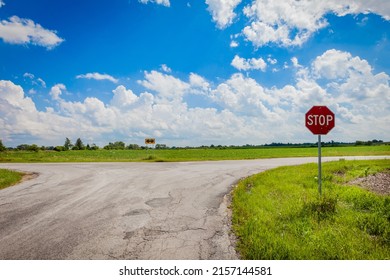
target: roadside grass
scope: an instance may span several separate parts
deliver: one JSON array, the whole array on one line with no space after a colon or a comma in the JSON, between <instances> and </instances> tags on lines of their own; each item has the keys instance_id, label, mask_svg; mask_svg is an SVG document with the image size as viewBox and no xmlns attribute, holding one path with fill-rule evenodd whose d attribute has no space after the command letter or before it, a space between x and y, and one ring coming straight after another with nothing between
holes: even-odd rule
<instances>
[{"instance_id":1,"label":"roadside grass","mask_svg":"<svg viewBox=\"0 0 390 280\"><path fill-rule=\"evenodd\" d=\"M233 230L238 238L237 249L243 259L263 259L280 260L284 259L303 260L329 260L346 259L351 260L390 259L390 195L383 195L375 194L360 187L347 184L351 180L358 177L363 177L384 170L390 170L390 160L360 161L349 161L341 160L323 164L323 196L318 197L317 164L307 164L299 166L283 167L261 173L242 180L233 192L232 199L233 223Z\"/></svg>"},{"instance_id":2,"label":"roadside grass","mask_svg":"<svg viewBox=\"0 0 390 280\"><path fill-rule=\"evenodd\" d=\"M254 159L270 158L293 157L313 157L317 156L318 148L288 147L281 148L267 147L254 149L234 149L230 148L222 149L178 149L156 150L103 150L89 151L91 150L58 152L52 151L42 151L36 152L16 151L0 152L0 162L137 162L141 161L152 162L192 161L219 160L231 160ZM323 156L346 156L357 155L361 156L370 155L390 155L390 145L380 145L378 146L359 146L337 147L326 147L322 148L322 152Z\"/></svg>"},{"instance_id":3,"label":"roadside grass","mask_svg":"<svg viewBox=\"0 0 390 280\"><path fill-rule=\"evenodd\" d=\"M15 171L0 169L0 190L15 184L21 180L23 175L24 174Z\"/></svg>"}]
</instances>

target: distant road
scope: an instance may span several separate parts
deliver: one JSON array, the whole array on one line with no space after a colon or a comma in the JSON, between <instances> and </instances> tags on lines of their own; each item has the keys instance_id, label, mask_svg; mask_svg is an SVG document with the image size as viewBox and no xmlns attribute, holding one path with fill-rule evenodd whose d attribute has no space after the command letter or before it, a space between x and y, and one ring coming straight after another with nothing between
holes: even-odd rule
<instances>
[{"instance_id":1,"label":"distant road","mask_svg":"<svg viewBox=\"0 0 390 280\"><path fill-rule=\"evenodd\" d=\"M0 259L171 259L236 259L233 240L229 234L229 215L227 207L228 203L226 196L231 190L231 186L239 179L271 168L286 165L294 165L317 161L317 158L281 158L258 160L166 163L65 163L43 164L0 164L0 168L4 168L39 173L39 177L0 191ZM340 157L347 159L367 159L390 158L386 157ZM340 158L324 158L323 161L337 160Z\"/></svg>"}]
</instances>

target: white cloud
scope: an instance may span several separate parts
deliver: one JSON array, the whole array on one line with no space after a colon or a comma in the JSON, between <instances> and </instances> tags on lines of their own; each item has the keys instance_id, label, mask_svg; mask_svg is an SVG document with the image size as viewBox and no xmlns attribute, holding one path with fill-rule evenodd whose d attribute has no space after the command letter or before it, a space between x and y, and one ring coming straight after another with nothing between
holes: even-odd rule
<instances>
[{"instance_id":1,"label":"white cloud","mask_svg":"<svg viewBox=\"0 0 390 280\"><path fill-rule=\"evenodd\" d=\"M63 84L57 84L51 88L50 93L49 93L53 100L60 100L60 96L62 93L62 92L66 90L66 86Z\"/></svg>"},{"instance_id":2,"label":"white cloud","mask_svg":"<svg viewBox=\"0 0 390 280\"><path fill-rule=\"evenodd\" d=\"M347 102L367 100L368 99L381 97L383 101L390 100L390 96L386 92L390 78L386 73L373 74L373 69L367 61L357 56L353 57L350 53L337 50L331 49L315 59L311 67L312 76L316 79L325 79L325 83L327 90L338 96L342 97L341 101ZM382 106L379 104L374 107Z\"/></svg>"},{"instance_id":3,"label":"white cloud","mask_svg":"<svg viewBox=\"0 0 390 280\"><path fill-rule=\"evenodd\" d=\"M181 100L184 94L189 88L189 84L182 81L170 75L164 74L157 71L153 71L149 72L145 72L145 80L138 81L139 84L150 90L157 92L159 97L164 99L173 100Z\"/></svg>"},{"instance_id":4,"label":"white cloud","mask_svg":"<svg viewBox=\"0 0 390 280\"><path fill-rule=\"evenodd\" d=\"M167 64L162 64L161 66L161 70L167 73L171 73L172 71L173 70L166 65Z\"/></svg>"},{"instance_id":5,"label":"white cloud","mask_svg":"<svg viewBox=\"0 0 390 280\"><path fill-rule=\"evenodd\" d=\"M110 75L106 74L102 74L95 72L93 73L89 73L76 76L77 79L87 79L102 80L106 80L110 81L114 83L118 83L118 79L115 78Z\"/></svg>"},{"instance_id":6,"label":"white cloud","mask_svg":"<svg viewBox=\"0 0 390 280\"><path fill-rule=\"evenodd\" d=\"M29 19L23 19L16 16L12 16L7 20L2 20L0 23L0 36L5 42L13 44L31 44L46 47L47 49L51 49L57 46L65 40L57 36L56 31L45 29L40 25Z\"/></svg>"},{"instance_id":7,"label":"white cloud","mask_svg":"<svg viewBox=\"0 0 390 280\"><path fill-rule=\"evenodd\" d=\"M241 0L206 0L206 4L208 5L208 9L211 13L213 19L217 24L217 26L221 29L223 29L232 24L234 19L236 16L235 12L234 14L234 10L241 2Z\"/></svg>"},{"instance_id":8,"label":"white cloud","mask_svg":"<svg viewBox=\"0 0 390 280\"><path fill-rule=\"evenodd\" d=\"M211 90L210 83L204 78L197 74L193 73L191 73L189 77L190 89L189 93L190 92L192 94L203 95L207 95L210 91Z\"/></svg>"},{"instance_id":9,"label":"white cloud","mask_svg":"<svg viewBox=\"0 0 390 280\"><path fill-rule=\"evenodd\" d=\"M168 7L170 7L170 1L168 0L139 0L140 3L147 4L150 2L150 3L154 3Z\"/></svg>"},{"instance_id":10,"label":"white cloud","mask_svg":"<svg viewBox=\"0 0 390 280\"><path fill-rule=\"evenodd\" d=\"M202 88L204 89L208 89L210 86L210 84L202 77L197 74L193 73L191 73L189 78L191 86Z\"/></svg>"},{"instance_id":11,"label":"white cloud","mask_svg":"<svg viewBox=\"0 0 390 280\"><path fill-rule=\"evenodd\" d=\"M46 83L42 78L38 78L37 81L43 88L46 88Z\"/></svg>"},{"instance_id":12,"label":"white cloud","mask_svg":"<svg viewBox=\"0 0 390 280\"><path fill-rule=\"evenodd\" d=\"M267 65L265 61L261 58L255 59L257 58L246 59L242 58L237 55L236 54L231 63L232 66L239 70L245 70L243 71L254 70L260 70L264 72L266 69Z\"/></svg>"},{"instance_id":13,"label":"white cloud","mask_svg":"<svg viewBox=\"0 0 390 280\"><path fill-rule=\"evenodd\" d=\"M252 115L257 114L269 120L274 120L278 118L278 116L272 113L270 108L277 103L276 99L266 93L265 89L252 78L246 78L241 74L234 74L230 79L220 85L212 92L214 100L223 105L223 107L228 109L233 112Z\"/></svg>"},{"instance_id":14,"label":"white cloud","mask_svg":"<svg viewBox=\"0 0 390 280\"><path fill-rule=\"evenodd\" d=\"M36 77L32 74L27 72L23 74L23 77L31 79L34 79Z\"/></svg>"},{"instance_id":15,"label":"white cloud","mask_svg":"<svg viewBox=\"0 0 390 280\"><path fill-rule=\"evenodd\" d=\"M2 0L0 0L0 8L4 6L5 6L5 2Z\"/></svg>"},{"instance_id":16,"label":"white cloud","mask_svg":"<svg viewBox=\"0 0 390 280\"><path fill-rule=\"evenodd\" d=\"M1 133L4 141L10 141L13 145L15 140L19 144L29 142L29 139L40 139L42 144L47 143L54 143L51 141L58 141L59 137L66 131L67 133L76 132L78 125L81 132L84 126L81 124L77 124L73 118L66 118L61 116L51 108L49 108L45 111L38 111L34 103L31 98L25 97L23 89L19 86L10 81L0 80L0 122L2 129Z\"/></svg>"},{"instance_id":17,"label":"white cloud","mask_svg":"<svg viewBox=\"0 0 390 280\"><path fill-rule=\"evenodd\" d=\"M195 73L190 73L187 81L157 71L145 72L144 79L138 83L150 92L136 93L123 85L115 86L111 100L105 102L95 97L88 97L81 101L69 102L63 94L66 90L65 84L57 84L51 88L50 93L55 105L43 111L37 109L32 99L26 96L22 88L10 81L0 81L0 124L3 141L9 145L33 142L46 145L50 144L59 145L63 143L65 137L89 139L88 141L102 145L115 140L142 144L142 139L146 136L157 136L159 142L177 146L211 144L254 144L276 142L298 142L315 141L315 137L304 127L303 116L312 105L321 104L328 106L336 115L336 127L323 140L349 141L378 139L390 140L390 133L388 126L390 119L390 76L384 72L376 73L367 61L350 53L336 50L328 50L314 59L310 65L299 65L297 57L293 62L299 70L296 74L296 81L281 88L267 87L255 80L240 73L233 74L230 78L213 85L203 77ZM202 94L196 97L206 99L204 107L190 107L187 102L192 94Z\"/></svg>"},{"instance_id":18,"label":"white cloud","mask_svg":"<svg viewBox=\"0 0 390 280\"><path fill-rule=\"evenodd\" d=\"M328 25L325 16L330 13L340 16L344 16L348 14L371 13L375 13L381 16L386 20L390 20L390 2L386 0L372 0L368 1L362 0L357 0L352 2L348 0L332 0L324 1L320 0L306 1L287 0L285 1L275 1L255 0L244 8L244 13L250 20L250 24L245 27L242 32L248 41L252 42L254 46L259 47L272 43L284 46L299 46L306 42L314 33Z\"/></svg>"},{"instance_id":19,"label":"white cloud","mask_svg":"<svg viewBox=\"0 0 390 280\"><path fill-rule=\"evenodd\" d=\"M267 60L271 65L274 65L278 62L277 59L274 59L270 57L268 57Z\"/></svg>"},{"instance_id":20,"label":"white cloud","mask_svg":"<svg viewBox=\"0 0 390 280\"><path fill-rule=\"evenodd\" d=\"M122 84L115 89L113 90L114 96L111 101L110 104L115 107L120 108L126 108L130 106L135 103L138 99L138 97L129 89L128 91Z\"/></svg>"},{"instance_id":21,"label":"white cloud","mask_svg":"<svg viewBox=\"0 0 390 280\"><path fill-rule=\"evenodd\" d=\"M294 57L292 59L291 57L291 62L292 62L294 67L296 68L300 67L299 63L298 58Z\"/></svg>"},{"instance_id":22,"label":"white cloud","mask_svg":"<svg viewBox=\"0 0 390 280\"><path fill-rule=\"evenodd\" d=\"M26 72L26 73L23 74L23 77L28 79L31 80L32 85L36 85L40 86L44 88L46 88L46 83L42 78L38 78L36 79L34 74Z\"/></svg>"},{"instance_id":23,"label":"white cloud","mask_svg":"<svg viewBox=\"0 0 390 280\"><path fill-rule=\"evenodd\" d=\"M238 42L233 40L232 40L230 44L231 49L232 48L235 48L239 46Z\"/></svg>"},{"instance_id":24,"label":"white cloud","mask_svg":"<svg viewBox=\"0 0 390 280\"><path fill-rule=\"evenodd\" d=\"M332 49L327 51L316 59L313 63L313 70L314 74L320 78L333 79L344 78L351 74L351 72L359 72L365 75L369 75L372 69L368 62L357 57L353 57L350 53Z\"/></svg>"}]
</instances>

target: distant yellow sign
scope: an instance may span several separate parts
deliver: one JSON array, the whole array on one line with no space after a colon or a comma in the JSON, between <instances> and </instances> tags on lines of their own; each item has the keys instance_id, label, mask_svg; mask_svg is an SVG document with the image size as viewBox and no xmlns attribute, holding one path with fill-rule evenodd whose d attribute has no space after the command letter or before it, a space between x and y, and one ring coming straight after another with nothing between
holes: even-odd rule
<instances>
[{"instance_id":1,"label":"distant yellow sign","mask_svg":"<svg viewBox=\"0 0 390 280\"><path fill-rule=\"evenodd\" d=\"M155 138L146 138L145 140L145 144L155 144Z\"/></svg>"}]
</instances>

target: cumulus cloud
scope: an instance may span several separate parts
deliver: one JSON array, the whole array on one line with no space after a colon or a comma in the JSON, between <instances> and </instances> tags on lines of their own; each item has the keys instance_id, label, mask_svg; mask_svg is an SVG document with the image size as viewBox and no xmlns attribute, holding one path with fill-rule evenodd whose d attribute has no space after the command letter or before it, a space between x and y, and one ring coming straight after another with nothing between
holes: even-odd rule
<instances>
[{"instance_id":1,"label":"cumulus cloud","mask_svg":"<svg viewBox=\"0 0 390 280\"><path fill-rule=\"evenodd\" d=\"M191 73L189 77L190 85L197 88L201 88L205 90L207 90L210 86L209 82L207 82L207 80L199 75L194 73Z\"/></svg>"},{"instance_id":2,"label":"cumulus cloud","mask_svg":"<svg viewBox=\"0 0 390 280\"><path fill-rule=\"evenodd\" d=\"M189 88L189 84L180 80L180 79L176 78L171 75L164 74L160 72L156 71L149 72L145 72L145 80L139 80L138 83L148 89L158 93L158 97L169 100L181 100L184 94Z\"/></svg>"},{"instance_id":3,"label":"cumulus cloud","mask_svg":"<svg viewBox=\"0 0 390 280\"><path fill-rule=\"evenodd\" d=\"M254 47L260 47L272 43L283 46L300 46L306 42L314 33L328 25L326 18L326 14L333 14L337 16L344 16L350 14L362 14L374 13L379 15L386 20L390 20L390 2L386 0L358 0L354 1L344 0L332 0L324 1L320 0L306 1L287 0L283 1L253 0L250 4L246 5L243 10L244 15L249 19L247 26L243 28L242 33L247 40L253 43ZM213 19L219 28L225 28L231 24L236 15L233 11L241 1L239 0L205 0L209 6L208 9L212 15Z\"/></svg>"},{"instance_id":4,"label":"cumulus cloud","mask_svg":"<svg viewBox=\"0 0 390 280\"><path fill-rule=\"evenodd\" d=\"M251 70L260 70L264 72L266 70L267 64L262 58L257 58L259 59L254 58L246 59L242 58L237 55L236 54L231 63L232 66L241 71L242 70L246 71Z\"/></svg>"},{"instance_id":5,"label":"cumulus cloud","mask_svg":"<svg viewBox=\"0 0 390 280\"><path fill-rule=\"evenodd\" d=\"M4 20L0 21L0 37L6 42L12 44L31 44L46 47L47 49L51 49L57 46L65 40L57 36L56 31L50 30L44 28L39 24L34 23L32 20L19 18L18 16L12 16L8 20Z\"/></svg>"},{"instance_id":6,"label":"cumulus cloud","mask_svg":"<svg viewBox=\"0 0 390 280\"><path fill-rule=\"evenodd\" d=\"M74 102L68 101L62 93L67 92L64 84L58 84L49 89L55 106L38 111L32 99L26 96L22 88L10 81L0 81L0 122L2 137L5 143L21 143L28 139L45 144L62 144L65 137L82 137L92 142L104 144L109 141L118 140L141 142L144 137L153 136L164 143L177 146L211 144L254 144L276 142L293 142L316 141L312 134L304 126L304 114L313 104L322 104L328 106L336 114L337 122L335 129L324 140L354 141L360 139L379 139L388 140L390 136L388 125L390 121L390 76L384 72L376 73L366 60L347 52L331 49L318 56L308 65L299 65L297 57L295 61L298 69L295 82L280 88L264 86L254 79L239 73L234 74L229 78L214 85L198 74L192 72L186 80L156 71L144 72L144 78L138 82L146 91L137 93L121 84L113 88L111 99L105 102L95 97L88 97L83 100ZM186 101L194 94L208 101L204 107L190 107Z\"/></svg>"},{"instance_id":7,"label":"cumulus cloud","mask_svg":"<svg viewBox=\"0 0 390 280\"><path fill-rule=\"evenodd\" d=\"M60 95L61 97L62 92L66 90L66 86L63 84L57 84L51 88L50 93L49 93L53 100L60 100Z\"/></svg>"},{"instance_id":8,"label":"cumulus cloud","mask_svg":"<svg viewBox=\"0 0 390 280\"><path fill-rule=\"evenodd\" d=\"M223 29L232 24L234 19L236 16L234 10L241 2L241 0L206 0L206 3L214 21L217 23L218 28Z\"/></svg>"},{"instance_id":9,"label":"cumulus cloud","mask_svg":"<svg viewBox=\"0 0 390 280\"><path fill-rule=\"evenodd\" d=\"M135 103L138 99L138 98L130 89L128 90L122 85L121 85L117 87L117 88L113 90L114 96L111 101L110 104L115 107L120 108L126 108Z\"/></svg>"},{"instance_id":10,"label":"cumulus cloud","mask_svg":"<svg viewBox=\"0 0 390 280\"><path fill-rule=\"evenodd\" d=\"M140 3L146 4L150 3L154 3L168 7L170 7L170 0L139 0Z\"/></svg>"},{"instance_id":11,"label":"cumulus cloud","mask_svg":"<svg viewBox=\"0 0 390 280\"><path fill-rule=\"evenodd\" d=\"M385 72L373 74L373 69L367 61L357 56L353 57L350 53L332 49L331 49L315 59L311 66L312 76L316 79L323 79L327 90L340 97L343 101L347 102L356 101L360 103L359 101L380 98L384 101L389 101L390 97L387 91L388 87L389 77ZM382 106L382 104L377 104L376 108Z\"/></svg>"},{"instance_id":12,"label":"cumulus cloud","mask_svg":"<svg viewBox=\"0 0 390 280\"><path fill-rule=\"evenodd\" d=\"M371 73L372 69L368 62L357 57L353 57L350 53L332 49L327 51L316 59L313 63L313 71L316 76L320 78L333 79L341 79L346 77L353 72L359 72L365 75L369 75Z\"/></svg>"},{"instance_id":13,"label":"cumulus cloud","mask_svg":"<svg viewBox=\"0 0 390 280\"><path fill-rule=\"evenodd\" d=\"M89 73L76 76L77 79L85 79L102 80L106 80L110 81L114 83L118 83L118 79L115 78L110 75L106 74L102 74L95 72L93 73Z\"/></svg>"},{"instance_id":14,"label":"cumulus cloud","mask_svg":"<svg viewBox=\"0 0 390 280\"><path fill-rule=\"evenodd\" d=\"M0 0L0 8L4 6L5 4L6 3L2 0Z\"/></svg>"},{"instance_id":15,"label":"cumulus cloud","mask_svg":"<svg viewBox=\"0 0 390 280\"><path fill-rule=\"evenodd\" d=\"M0 124L2 128L2 136L4 141L18 142L19 144L27 139L37 139L47 143L53 141L58 141L59 135L63 135L64 131L71 133L77 131L77 127L79 124L72 118L67 118L60 116L59 112L54 111L52 108L47 108L46 111L38 111L35 105L31 98L25 96L22 87L19 86L10 81L0 80ZM83 124L78 128L82 130Z\"/></svg>"}]
</instances>

